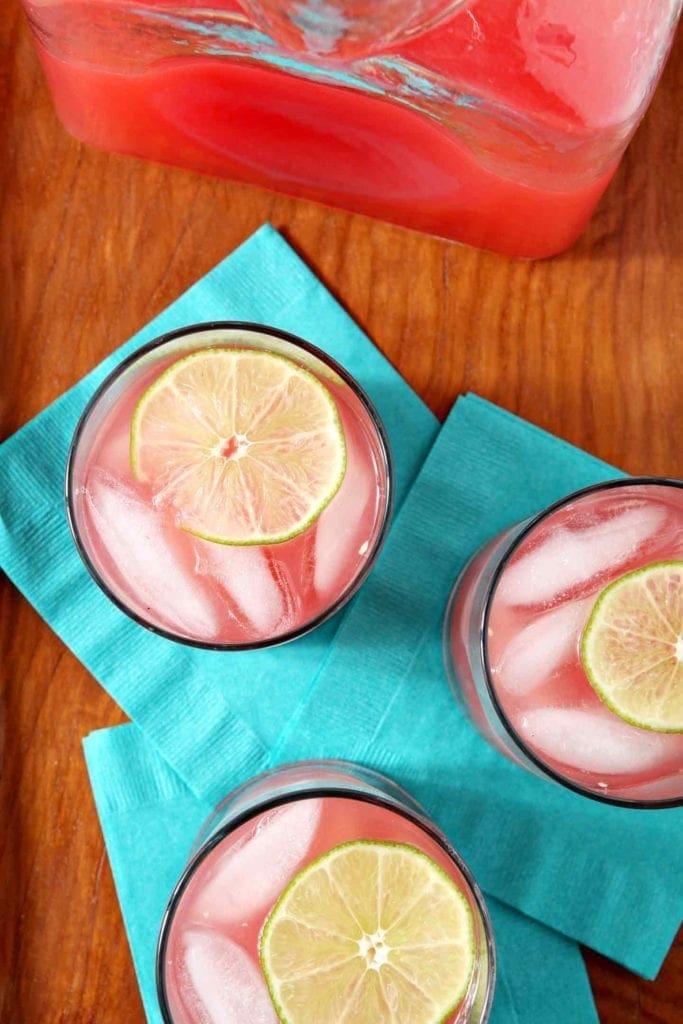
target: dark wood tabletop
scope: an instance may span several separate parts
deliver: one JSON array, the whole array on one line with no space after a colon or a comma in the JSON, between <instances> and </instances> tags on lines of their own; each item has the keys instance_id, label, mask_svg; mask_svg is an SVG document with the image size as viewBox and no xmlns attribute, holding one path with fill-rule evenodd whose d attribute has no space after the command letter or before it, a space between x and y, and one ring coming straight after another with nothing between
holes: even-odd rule
<instances>
[{"instance_id":1,"label":"dark wood tabletop","mask_svg":"<svg viewBox=\"0 0 683 1024\"><path fill-rule=\"evenodd\" d=\"M588 230L568 254L540 264L514 261L397 229L368 219L247 187L95 151L70 138L57 122L18 0L5 0L0 15L0 210L1 438L12 434L267 220L276 225L437 414L443 418L457 394L470 389L632 473L683 475L683 135L680 112L683 95L683 41L680 37L653 104ZM81 752L83 734L124 720L120 710L5 578L1 583L0 1024L136 1024L145 1020ZM656 982L645 982L589 951L585 955L602 1024L678 1024L683 1015L683 938L681 933Z\"/></svg>"}]
</instances>

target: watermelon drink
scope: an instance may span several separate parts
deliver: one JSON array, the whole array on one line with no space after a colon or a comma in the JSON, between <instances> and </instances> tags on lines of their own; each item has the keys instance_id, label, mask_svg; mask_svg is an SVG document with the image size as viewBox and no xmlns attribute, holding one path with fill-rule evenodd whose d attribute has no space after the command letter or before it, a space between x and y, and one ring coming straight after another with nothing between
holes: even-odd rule
<instances>
[{"instance_id":1,"label":"watermelon drink","mask_svg":"<svg viewBox=\"0 0 683 1024\"><path fill-rule=\"evenodd\" d=\"M75 434L67 471L67 504L72 533L85 564L105 593L138 622L172 639L217 649L251 648L293 639L321 623L351 597L371 568L387 529L392 496L390 455L385 433L375 410L358 384L327 355L297 338L270 328L247 324L215 323L185 328L164 336L128 358L107 378L84 412Z\"/></svg>"},{"instance_id":2,"label":"watermelon drink","mask_svg":"<svg viewBox=\"0 0 683 1024\"><path fill-rule=\"evenodd\" d=\"M374 216L413 228L513 255L536 258L560 252L578 236L605 189L651 97L673 36L682 0L400 0L371 4L360 0L212 0L200 6L188 0L23 0L59 115L73 135L96 146L237 179Z\"/></svg>"},{"instance_id":3,"label":"watermelon drink","mask_svg":"<svg viewBox=\"0 0 683 1024\"><path fill-rule=\"evenodd\" d=\"M406 793L384 776L345 762L309 762L282 767L252 780L221 803L195 844L195 851L172 896L161 927L157 961L157 984L162 1017L167 1024L339 1024L394 1024L397 1020L423 1024L482 1024L489 1019L495 976L495 955L489 918L478 887L453 848Z\"/></svg>"},{"instance_id":4,"label":"watermelon drink","mask_svg":"<svg viewBox=\"0 0 683 1024\"><path fill-rule=\"evenodd\" d=\"M474 556L455 585L445 622L445 659L454 694L484 736L506 755L528 769L595 798L633 806L656 807L683 802L683 482L653 478L612 481L571 495L531 520L509 529Z\"/></svg>"}]
</instances>

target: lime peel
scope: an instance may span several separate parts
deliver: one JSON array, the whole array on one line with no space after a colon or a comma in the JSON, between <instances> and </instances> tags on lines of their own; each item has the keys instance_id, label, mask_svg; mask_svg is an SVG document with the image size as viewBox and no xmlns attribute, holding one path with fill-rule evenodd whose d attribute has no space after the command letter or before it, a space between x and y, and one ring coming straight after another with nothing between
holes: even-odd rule
<instances>
[{"instance_id":1,"label":"lime peel","mask_svg":"<svg viewBox=\"0 0 683 1024\"><path fill-rule=\"evenodd\" d=\"M596 601L580 641L581 660L589 682L603 703L618 717L636 727L658 732L683 733L683 561L672 560L653 563L623 575L602 590Z\"/></svg>"},{"instance_id":2,"label":"lime peel","mask_svg":"<svg viewBox=\"0 0 683 1024\"><path fill-rule=\"evenodd\" d=\"M282 1024L335 1024L342 1019L350 1024L389 1024L408 1019L415 1024L443 1024L452 1017L467 993L475 965L474 919L467 900L450 876L425 853L408 844L358 839L333 848L302 870L286 887L264 923L259 946L261 964L275 1010Z\"/></svg>"}]
</instances>

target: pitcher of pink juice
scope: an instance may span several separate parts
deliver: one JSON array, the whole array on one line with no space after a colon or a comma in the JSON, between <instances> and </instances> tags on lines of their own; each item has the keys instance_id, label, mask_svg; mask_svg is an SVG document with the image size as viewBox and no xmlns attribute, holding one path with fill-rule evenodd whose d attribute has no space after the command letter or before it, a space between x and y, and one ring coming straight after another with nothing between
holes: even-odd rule
<instances>
[{"instance_id":1,"label":"pitcher of pink juice","mask_svg":"<svg viewBox=\"0 0 683 1024\"><path fill-rule=\"evenodd\" d=\"M683 0L205 0L23 0L60 117L73 135L97 146L245 181L389 220L408 227L509 254L534 258L552 255L569 246L583 229L647 106L665 60Z\"/></svg>"}]
</instances>

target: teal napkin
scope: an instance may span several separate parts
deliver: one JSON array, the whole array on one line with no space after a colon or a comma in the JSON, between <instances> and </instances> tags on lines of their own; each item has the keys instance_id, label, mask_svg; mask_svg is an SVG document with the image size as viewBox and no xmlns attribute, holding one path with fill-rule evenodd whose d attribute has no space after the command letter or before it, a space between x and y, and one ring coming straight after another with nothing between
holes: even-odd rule
<instances>
[{"instance_id":1,"label":"teal napkin","mask_svg":"<svg viewBox=\"0 0 683 1024\"><path fill-rule=\"evenodd\" d=\"M154 974L155 948L161 917L171 891L187 861L190 847L211 806L193 794L146 740L134 724L92 733L84 742L87 763L148 1022L162 1024L156 998ZM573 942L493 900L488 900L495 931L499 962L499 973L491 1024L597 1024L597 1017L581 955Z\"/></svg>"},{"instance_id":2,"label":"teal napkin","mask_svg":"<svg viewBox=\"0 0 683 1024\"><path fill-rule=\"evenodd\" d=\"M399 515L377 567L341 627L327 659L271 755L269 765L306 757L342 757L383 770L414 794L466 858L485 892L646 976L655 976L680 925L683 907L683 810L638 811L600 804L531 775L494 751L470 726L456 706L446 680L442 661L441 634L444 612L453 581L471 554L486 540L574 489L621 474L590 456L472 395L458 400L435 443Z\"/></svg>"},{"instance_id":3,"label":"teal napkin","mask_svg":"<svg viewBox=\"0 0 683 1024\"><path fill-rule=\"evenodd\" d=\"M72 429L89 395L121 356L156 334L189 321L220 316L260 320L306 335L345 363L370 392L388 428L396 456L398 496L403 496L435 434L435 419L274 231L264 228L120 350L0 448L0 563L53 627L132 717L194 793L210 805L243 778L283 757L312 755L323 747L383 765L439 796L438 812L465 853L470 823L474 873L479 844L488 890L647 974L655 973L680 919L680 879L669 885L677 857L655 878L667 842L670 854L679 850L673 813L643 817L632 811L608 827L609 837L629 835L628 850L597 836L594 858L587 824L575 842L563 815L597 813L596 809L560 805L554 816L545 816L538 802L560 799L486 749L462 722L444 689L436 647L427 639L440 628L443 595L462 560L485 536L576 486L612 472L601 464L490 406L469 398L459 403L440 440L445 463L430 459L411 507L416 527L404 527L399 544L391 544L374 575L382 574L338 648L330 646L341 617L289 647L238 655L196 651L169 643L134 624L104 598L80 564L65 526L61 500L63 465ZM356 645L367 686L352 676L336 691L332 681ZM429 671L417 671L412 687L404 684L410 642L423 643ZM432 507L452 512L449 538L431 530ZM279 735L295 704L300 706L300 744L292 730ZM592 875L589 904L572 875L576 854L583 878ZM466 770L469 745L486 766L486 774ZM347 702L358 736L349 734L342 711ZM458 815L447 819L443 807L457 798ZM438 566L425 568L430 537ZM478 496L479 503L468 508L468 494ZM426 732L432 717L440 733ZM499 841L500 822L505 823L505 842ZM462 437L454 430L458 423L468 428ZM467 778L468 790L454 787ZM415 621L402 621L407 610Z\"/></svg>"},{"instance_id":4,"label":"teal napkin","mask_svg":"<svg viewBox=\"0 0 683 1024\"><path fill-rule=\"evenodd\" d=\"M68 531L63 502L64 470L68 447L78 418L97 386L123 357L160 333L197 321L223 318L262 322L303 336L339 360L361 383L374 401L388 432L394 455L397 500L402 500L437 431L437 420L276 231L265 226L69 391L0 446L0 565L55 631L196 791L218 800L233 781L226 774L225 750L232 751L241 776L257 770L327 651L341 616L289 646L241 654L201 651L168 642L132 622L103 595L83 567Z\"/></svg>"}]
</instances>

